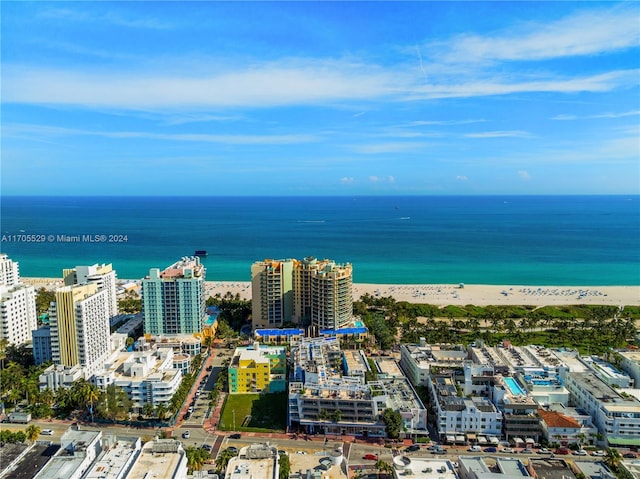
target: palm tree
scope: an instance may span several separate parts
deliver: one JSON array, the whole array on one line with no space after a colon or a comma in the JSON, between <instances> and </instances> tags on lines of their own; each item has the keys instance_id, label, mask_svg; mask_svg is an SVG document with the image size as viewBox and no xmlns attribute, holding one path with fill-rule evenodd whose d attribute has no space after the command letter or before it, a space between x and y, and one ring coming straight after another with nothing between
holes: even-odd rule
<instances>
[{"instance_id":1,"label":"palm tree","mask_svg":"<svg viewBox=\"0 0 640 479\"><path fill-rule=\"evenodd\" d=\"M91 423L94 419L94 409L93 404L98 400L100 396L100 392L98 388L94 385L86 381L84 381L79 387L78 393L79 395L79 399L86 404L88 403L90 407L89 411L91 415Z\"/></svg>"},{"instance_id":2,"label":"palm tree","mask_svg":"<svg viewBox=\"0 0 640 479\"><path fill-rule=\"evenodd\" d=\"M143 414L147 417L151 417L154 411L154 407L152 403L148 402L146 403L145 403L142 409Z\"/></svg>"},{"instance_id":3,"label":"palm tree","mask_svg":"<svg viewBox=\"0 0 640 479\"><path fill-rule=\"evenodd\" d=\"M607 466L614 471L617 471L618 468L622 459L622 457L620 453L617 449L613 448L607 448L605 457L604 461Z\"/></svg>"},{"instance_id":4,"label":"palm tree","mask_svg":"<svg viewBox=\"0 0 640 479\"><path fill-rule=\"evenodd\" d=\"M164 420L166 415L168 411L167 407L165 404L161 403L156 408L156 414L158 418L160 421Z\"/></svg>"},{"instance_id":5,"label":"palm tree","mask_svg":"<svg viewBox=\"0 0 640 479\"><path fill-rule=\"evenodd\" d=\"M219 453L216 459L215 464L218 472L222 474L225 472L227 466L230 459L236 455L231 452L227 448Z\"/></svg>"},{"instance_id":6,"label":"palm tree","mask_svg":"<svg viewBox=\"0 0 640 479\"><path fill-rule=\"evenodd\" d=\"M382 460L378 459L374 465L374 467L378 472L378 479L379 479L381 471L387 474L394 472L393 471L393 467L389 463Z\"/></svg>"},{"instance_id":7,"label":"palm tree","mask_svg":"<svg viewBox=\"0 0 640 479\"><path fill-rule=\"evenodd\" d=\"M25 432L26 438L29 442L33 443L38 437L41 431L40 427L34 424L30 424L26 429Z\"/></svg>"}]
</instances>

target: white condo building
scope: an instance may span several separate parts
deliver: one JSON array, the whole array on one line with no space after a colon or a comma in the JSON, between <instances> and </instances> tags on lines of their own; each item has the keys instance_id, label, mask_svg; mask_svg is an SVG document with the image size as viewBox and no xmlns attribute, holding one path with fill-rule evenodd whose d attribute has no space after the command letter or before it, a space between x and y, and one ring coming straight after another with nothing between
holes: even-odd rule
<instances>
[{"instance_id":1,"label":"white condo building","mask_svg":"<svg viewBox=\"0 0 640 479\"><path fill-rule=\"evenodd\" d=\"M116 294L116 284L117 278L116 273L111 264L103 264L101 265L96 264L88 266L77 266L72 269L67 269L63 270L64 284L68 286L80 284L97 284L98 290L102 290L106 291L106 301L108 312L110 318L118 315L118 310Z\"/></svg>"},{"instance_id":2,"label":"white condo building","mask_svg":"<svg viewBox=\"0 0 640 479\"><path fill-rule=\"evenodd\" d=\"M161 404L167 405L180 385L183 375L181 370L174 368L174 352L172 348L155 348L150 350L131 352L120 352L111 357L104 365L104 370L95 375L95 384L102 389L112 384L122 388L132 401L134 407L142 407L147 403L157 406Z\"/></svg>"},{"instance_id":3,"label":"white condo building","mask_svg":"<svg viewBox=\"0 0 640 479\"><path fill-rule=\"evenodd\" d=\"M0 254L0 286L11 286L16 285L20 283L19 270L19 264L15 262L10 259L7 254Z\"/></svg>"},{"instance_id":4,"label":"white condo building","mask_svg":"<svg viewBox=\"0 0 640 479\"><path fill-rule=\"evenodd\" d=\"M21 284L20 280L18 263L9 259L7 255L3 254L0 257L0 339L5 339L8 344L21 345L31 340L31 335L33 330L37 329L37 317L34 286Z\"/></svg>"},{"instance_id":5,"label":"white condo building","mask_svg":"<svg viewBox=\"0 0 640 479\"><path fill-rule=\"evenodd\" d=\"M566 376L566 386L571 395L571 400L575 406L583 409L593 418L594 424L603 436L608 446L627 446L631 445L640 446L640 401L631 395L623 396L591 372L572 372Z\"/></svg>"},{"instance_id":6,"label":"white condo building","mask_svg":"<svg viewBox=\"0 0 640 479\"><path fill-rule=\"evenodd\" d=\"M109 312L107 304L108 293L104 290L99 290L97 284L90 283L83 285L65 286L57 290L55 294L55 300L50 309L51 345L53 363L68 366L80 365L83 369L86 379L90 379L94 374L102 369L106 360L109 356L111 344L109 322Z\"/></svg>"}]
</instances>

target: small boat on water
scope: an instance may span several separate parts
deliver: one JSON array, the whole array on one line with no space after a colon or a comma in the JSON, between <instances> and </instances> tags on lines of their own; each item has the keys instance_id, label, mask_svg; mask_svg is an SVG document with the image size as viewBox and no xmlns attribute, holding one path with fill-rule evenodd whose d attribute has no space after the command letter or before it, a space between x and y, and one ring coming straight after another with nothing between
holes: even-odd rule
<instances>
[{"instance_id":1,"label":"small boat on water","mask_svg":"<svg viewBox=\"0 0 640 479\"><path fill-rule=\"evenodd\" d=\"M196 250L195 252L195 256L202 257L206 257L207 255L207 251L205 250Z\"/></svg>"}]
</instances>

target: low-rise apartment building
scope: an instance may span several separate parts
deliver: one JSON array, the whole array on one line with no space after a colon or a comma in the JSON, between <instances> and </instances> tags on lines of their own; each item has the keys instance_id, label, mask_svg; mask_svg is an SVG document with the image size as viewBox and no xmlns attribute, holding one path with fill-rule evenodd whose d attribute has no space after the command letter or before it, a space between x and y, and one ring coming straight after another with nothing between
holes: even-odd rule
<instances>
[{"instance_id":1,"label":"low-rise apartment building","mask_svg":"<svg viewBox=\"0 0 640 479\"><path fill-rule=\"evenodd\" d=\"M281 346L274 346L260 345L256 340L251 347L237 347L228 367L228 382L230 394L255 393L269 393L282 392L286 390L286 348Z\"/></svg>"},{"instance_id":2,"label":"low-rise apartment building","mask_svg":"<svg viewBox=\"0 0 640 479\"><path fill-rule=\"evenodd\" d=\"M174 368L174 354L171 348L155 348L150 350L130 352L121 352L112 356L106 364L103 371L95 375L95 384L102 389L112 384L121 388L133 402L133 407L141 408L147 403L157 406L161 404L167 405L179 387L183 376L181 370Z\"/></svg>"},{"instance_id":3,"label":"low-rise apartment building","mask_svg":"<svg viewBox=\"0 0 640 479\"><path fill-rule=\"evenodd\" d=\"M596 376L592 372L572 373L567 375L566 384L571 395L571 399L574 405L583 409L592 417L599 433L603 435L606 446L640 446L640 401L633 396L619 393Z\"/></svg>"}]
</instances>

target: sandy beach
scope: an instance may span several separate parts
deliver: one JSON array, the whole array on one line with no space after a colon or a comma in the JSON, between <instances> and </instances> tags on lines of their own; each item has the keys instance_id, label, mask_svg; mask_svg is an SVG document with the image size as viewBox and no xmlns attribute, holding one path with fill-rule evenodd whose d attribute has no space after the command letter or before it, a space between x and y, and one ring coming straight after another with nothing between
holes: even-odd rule
<instances>
[{"instance_id":1,"label":"sandy beach","mask_svg":"<svg viewBox=\"0 0 640 479\"><path fill-rule=\"evenodd\" d=\"M608 305L640 305L640 286L536 286L514 285L487 285L465 284L462 288L458 285L444 284L425 284L403 285L357 283L353 285L354 301L366 294L376 297L386 297L391 296L398 301L406 301L412 303L426 303L440 306L453 305L528 305L535 306L581 304ZM238 293L242 299L251 299L251 282L207 281L205 285L206 296L225 295L228 291L234 296ZM44 287L52 290L63 284L60 278L22 278L23 282L33 285L37 288ZM120 278L121 283L128 281Z\"/></svg>"}]
</instances>

